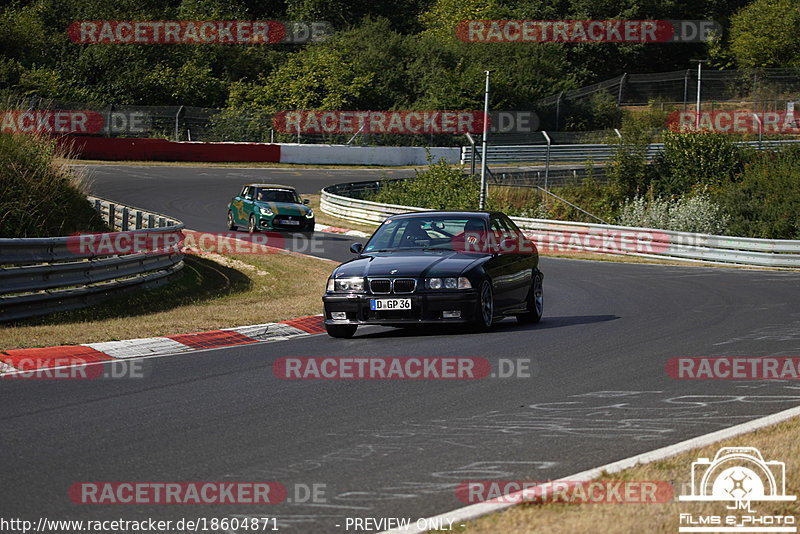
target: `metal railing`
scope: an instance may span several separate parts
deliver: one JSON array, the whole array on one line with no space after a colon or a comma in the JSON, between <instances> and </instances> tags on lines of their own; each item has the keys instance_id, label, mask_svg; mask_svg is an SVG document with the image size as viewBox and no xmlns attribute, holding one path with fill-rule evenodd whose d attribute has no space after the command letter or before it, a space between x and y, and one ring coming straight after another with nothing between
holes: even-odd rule
<instances>
[{"instance_id":1,"label":"metal railing","mask_svg":"<svg viewBox=\"0 0 800 534\"><path fill-rule=\"evenodd\" d=\"M537 245L541 252L560 254L591 254L598 253L627 255L693 262L715 263L778 268L800 268L800 240L776 240L679 232L645 228L516 217L511 218ZM368 191L375 192L382 186L380 181L339 184L322 189L320 209L324 213L350 221L371 224L379 224L391 215L417 211L429 211L424 208L377 203L358 198Z\"/></svg>"},{"instance_id":2,"label":"metal railing","mask_svg":"<svg viewBox=\"0 0 800 534\"><path fill-rule=\"evenodd\" d=\"M613 144L587 144L553 145L549 146L549 163L582 163L588 160L598 163L611 161L615 156L619 145ZM490 146L487 150L487 163L491 164L512 163L538 163L545 164L548 159L548 145L507 145L505 146ZM787 144L798 143L800 140L765 140L760 143L756 141L751 141L736 143L742 146L748 146L755 149L764 148L774 148ZM664 149L664 143L653 143L647 146L646 155L647 159L651 160ZM461 164L466 164L470 162L472 155L472 145L462 146L461 153ZM476 149L476 158L479 162L483 156L479 145Z\"/></svg>"},{"instance_id":3,"label":"metal railing","mask_svg":"<svg viewBox=\"0 0 800 534\"><path fill-rule=\"evenodd\" d=\"M47 238L0 239L0 321L10 321L87 306L131 288L155 287L171 280L183 267L183 253L175 247L161 247L169 234L173 242L182 236L183 223L160 214L122 205L96 197L88 197L110 227L127 233L124 237L159 244L148 247L137 247L137 252L125 253L118 248L99 249L83 246L79 235ZM121 234L108 233L100 235L98 241L105 237L111 242Z\"/></svg>"}]
</instances>

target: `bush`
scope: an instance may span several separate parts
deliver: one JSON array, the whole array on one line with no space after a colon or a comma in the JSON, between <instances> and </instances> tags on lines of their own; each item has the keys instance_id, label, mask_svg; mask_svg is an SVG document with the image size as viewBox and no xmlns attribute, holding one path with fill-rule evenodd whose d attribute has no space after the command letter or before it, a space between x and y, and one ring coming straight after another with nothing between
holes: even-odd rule
<instances>
[{"instance_id":1,"label":"bush","mask_svg":"<svg viewBox=\"0 0 800 534\"><path fill-rule=\"evenodd\" d=\"M641 196L637 196L625 202L621 208L617 221L622 226L637 226L669 230L720 235L726 231L730 218L721 205L712 200L705 190L693 196L688 196L673 200L657 197L649 199Z\"/></svg>"},{"instance_id":2,"label":"bush","mask_svg":"<svg viewBox=\"0 0 800 534\"><path fill-rule=\"evenodd\" d=\"M728 134L714 133L688 133L666 132L664 139L665 150L657 156L654 165L655 176L654 193L671 196L689 193L697 185L715 189L735 180L742 170L745 154L733 142Z\"/></svg>"},{"instance_id":3,"label":"bush","mask_svg":"<svg viewBox=\"0 0 800 534\"><path fill-rule=\"evenodd\" d=\"M637 121L635 117L628 115L621 131L622 139L618 140L618 144L612 160L606 167L606 174L612 181L622 196L626 198L643 193L648 189L652 173L647 160L647 148L653 138L653 132L645 123Z\"/></svg>"},{"instance_id":4,"label":"bush","mask_svg":"<svg viewBox=\"0 0 800 534\"><path fill-rule=\"evenodd\" d=\"M80 177L68 166L64 151L58 148L53 140L47 137L21 134L0 134L0 237L11 238L62 236L81 231L103 231L107 228L86 198L86 188Z\"/></svg>"},{"instance_id":5,"label":"bush","mask_svg":"<svg viewBox=\"0 0 800 534\"><path fill-rule=\"evenodd\" d=\"M432 158L428 155L429 168L424 171L416 170L416 178L387 183L378 193L369 196L367 200L378 202L435 209L466 210L476 210L479 204L480 186L473 177L464 175L460 167L454 168L443 159L431 164Z\"/></svg>"},{"instance_id":6,"label":"bush","mask_svg":"<svg viewBox=\"0 0 800 534\"><path fill-rule=\"evenodd\" d=\"M717 197L731 215L729 230L732 235L777 239L800 239L800 147L792 146L777 152L765 152L757 154L751 163L745 165L740 181L728 184Z\"/></svg>"}]
</instances>

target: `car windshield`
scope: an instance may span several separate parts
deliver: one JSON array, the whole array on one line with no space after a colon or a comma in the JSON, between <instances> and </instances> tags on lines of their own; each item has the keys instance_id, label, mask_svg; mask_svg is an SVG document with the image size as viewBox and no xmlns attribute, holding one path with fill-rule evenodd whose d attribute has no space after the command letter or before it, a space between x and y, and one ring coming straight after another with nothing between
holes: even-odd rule
<instances>
[{"instance_id":1,"label":"car windshield","mask_svg":"<svg viewBox=\"0 0 800 534\"><path fill-rule=\"evenodd\" d=\"M256 197L257 201L273 202L300 203L295 191L271 189L258 189Z\"/></svg>"},{"instance_id":2,"label":"car windshield","mask_svg":"<svg viewBox=\"0 0 800 534\"><path fill-rule=\"evenodd\" d=\"M459 237L463 237L465 232L486 232L486 223L482 218L465 216L418 216L420 217L391 218L386 220L367 243L364 252L371 252L416 249L440 249L453 250L460 247L456 244Z\"/></svg>"}]
</instances>

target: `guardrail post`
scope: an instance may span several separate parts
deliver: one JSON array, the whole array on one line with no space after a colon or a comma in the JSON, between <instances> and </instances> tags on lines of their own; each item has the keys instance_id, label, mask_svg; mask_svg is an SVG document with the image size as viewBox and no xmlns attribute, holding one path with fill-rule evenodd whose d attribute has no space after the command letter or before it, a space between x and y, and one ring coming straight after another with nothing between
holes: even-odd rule
<instances>
[{"instance_id":1,"label":"guardrail post","mask_svg":"<svg viewBox=\"0 0 800 534\"><path fill-rule=\"evenodd\" d=\"M546 162L545 177L544 184L544 188L547 189L547 185L549 174L550 153L551 143L551 139L545 130L541 132L545 138L547 142Z\"/></svg>"},{"instance_id":2,"label":"guardrail post","mask_svg":"<svg viewBox=\"0 0 800 534\"><path fill-rule=\"evenodd\" d=\"M181 105L176 113L175 118L175 141L178 142L179 140L179 117L185 106Z\"/></svg>"},{"instance_id":3,"label":"guardrail post","mask_svg":"<svg viewBox=\"0 0 800 534\"><path fill-rule=\"evenodd\" d=\"M143 228L143 215L141 211L137 210L136 212L135 219L135 229L138 230Z\"/></svg>"},{"instance_id":4,"label":"guardrail post","mask_svg":"<svg viewBox=\"0 0 800 534\"><path fill-rule=\"evenodd\" d=\"M127 207L123 207L122 212L122 216L121 227L122 231L128 231L129 227L129 211Z\"/></svg>"},{"instance_id":5,"label":"guardrail post","mask_svg":"<svg viewBox=\"0 0 800 534\"><path fill-rule=\"evenodd\" d=\"M95 199L94 204L95 210L100 214L102 214L102 207L101 200L99 199Z\"/></svg>"},{"instance_id":6,"label":"guardrail post","mask_svg":"<svg viewBox=\"0 0 800 534\"><path fill-rule=\"evenodd\" d=\"M161 229L162 228L166 226L166 219L163 217L159 217L158 221L158 225Z\"/></svg>"},{"instance_id":7,"label":"guardrail post","mask_svg":"<svg viewBox=\"0 0 800 534\"><path fill-rule=\"evenodd\" d=\"M153 214L148 214L148 221L147 228L150 229L154 228L155 226L155 215Z\"/></svg>"},{"instance_id":8,"label":"guardrail post","mask_svg":"<svg viewBox=\"0 0 800 534\"><path fill-rule=\"evenodd\" d=\"M116 208L115 204L111 203L109 203L108 214L108 222L109 226L112 230L116 228L116 217L115 208Z\"/></svg>"}]
</instances>

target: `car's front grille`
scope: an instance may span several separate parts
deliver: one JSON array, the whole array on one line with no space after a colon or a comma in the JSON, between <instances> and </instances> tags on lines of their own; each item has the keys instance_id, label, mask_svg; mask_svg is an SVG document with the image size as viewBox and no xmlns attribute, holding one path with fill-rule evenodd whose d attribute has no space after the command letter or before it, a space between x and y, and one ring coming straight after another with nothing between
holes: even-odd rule
<instances>
[{"instance_id":1,"label":"car's front grille","mask_svg":"<svg viewBox=\"0 0 800 534\"><path fill-rule=\"evenodd\" d=\"M374 279L370 281L370 289L373 294L387 294L391 292L391 281L388 279Z\"/></svg>"},{"instance_id":2,"label":"car's front grille","mask_svg":"<svg viewBox=\"0 0 800 534\"><path fill-rule=\"evenodd\" d=\"M401 278L394 280L393 285L394 293L398 294L407 293L413 293L416 287L416 279L409 279Z\"/></svg>"},{"instance_id":3,"label":"car's front grille","mask_svg":"<svg viewBox=\"0 0 800 534\"><path fill-rule=\"evenodd\" d=\"M297 228L303 225L303 217L295 215L284 215L276 214L273 220L273 225L278 226L290 228ZM297 224L288 223L284 221L296 221Z\"/></svg>"},{"instance_id":4,"label":"car's front grille","mask_svg":"<svg viewBox=\"0 0 800 534\"><path fill-rule=\"evenodd\" d=\"M416 288L416 280L409 278L388 279L384 278L370 279L370 291L374 294L388 294L392 293L399 294L409 294L414 292Z\"/></svg>"}]
</instances>

